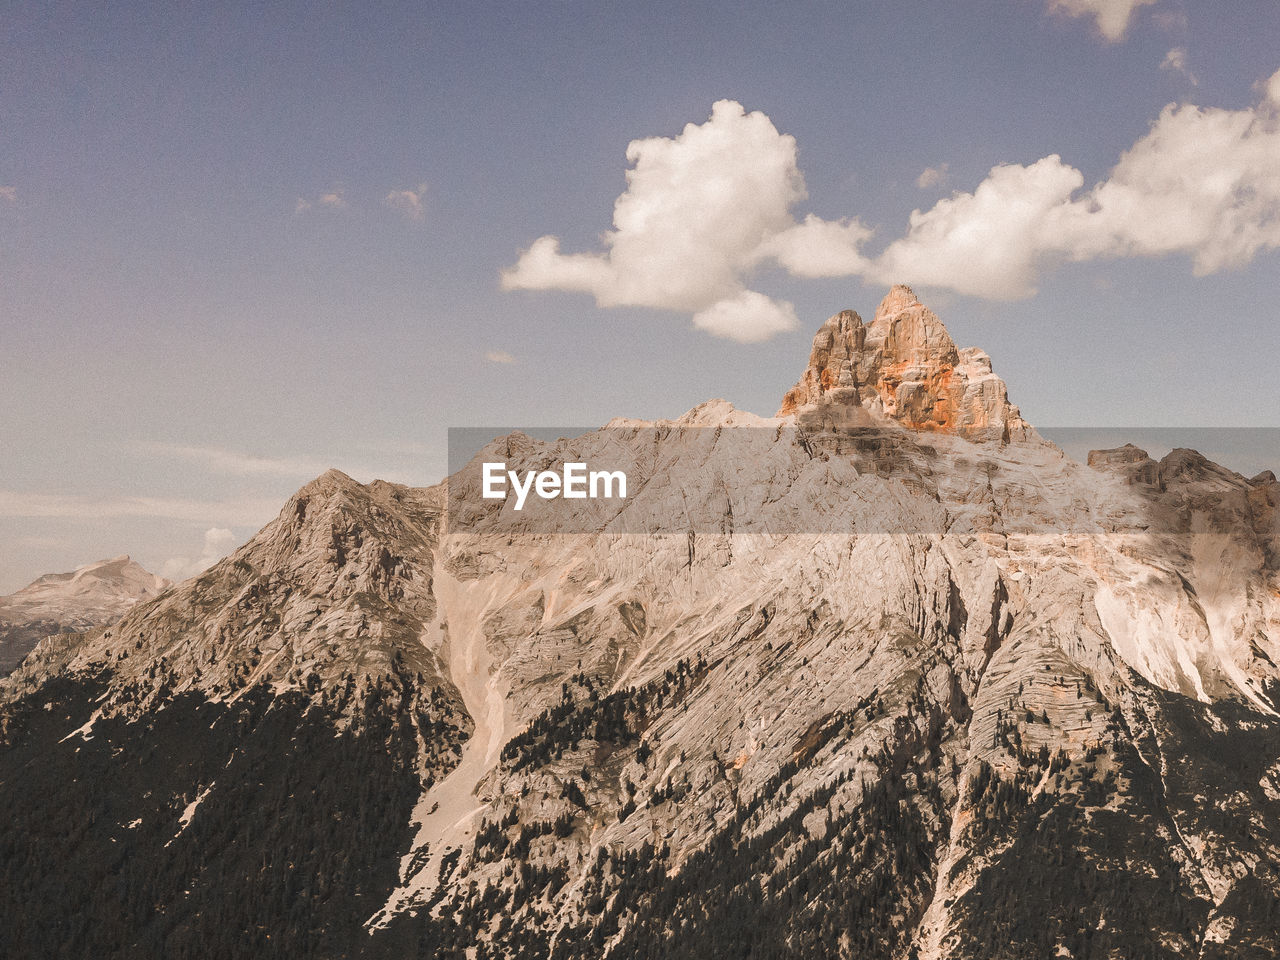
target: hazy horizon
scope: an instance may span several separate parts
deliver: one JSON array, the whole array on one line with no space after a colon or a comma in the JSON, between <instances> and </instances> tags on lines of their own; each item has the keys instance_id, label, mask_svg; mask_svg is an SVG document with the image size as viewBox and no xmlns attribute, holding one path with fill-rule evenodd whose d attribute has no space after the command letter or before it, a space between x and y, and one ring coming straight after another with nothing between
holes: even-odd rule
<instances>
[{"instance_id":1,"label":"hazy horizon","mask_svg":"<svg viewBox=\"0 0 1280 960\"><path fill-rule=\"evenodd\" d=\"M154 3L99 11L13 7L5 19L0 83L0 329L5 349L0 497L0 595L47 574L126 552L155 573L182 576L248 538L299 487L328 468L426 486L444 476L447 427L506 422L603 424L613 417L671 418L714 396L768 417L804 367L813 333L830 314L852 307L868 318L892 281L911 284L962 345L985 348L1026 418L1039 428L1273 428L1280 390L1271 367L1280 347L1275 311L1280 195L1272 172L1280 152L1280 6L1255 0L1212 10L1171 0L987 0L956 6L823 4L792 10L761 4L471 6L181 9ZM1225 447L1242 472L1268 454Z\"/></svg>"}]
</instances>

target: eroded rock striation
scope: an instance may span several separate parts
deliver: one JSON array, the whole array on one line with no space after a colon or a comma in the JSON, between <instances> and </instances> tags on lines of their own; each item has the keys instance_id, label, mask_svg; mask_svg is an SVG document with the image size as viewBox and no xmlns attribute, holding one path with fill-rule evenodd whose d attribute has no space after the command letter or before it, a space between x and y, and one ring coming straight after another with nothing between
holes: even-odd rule
<instances>
[{"instance_id":1,"label":"eroded rock striation","mask_svg":"<svg viewBox=\"0 0 1280 960\"><path fill-rule=\"evenodd\" d=\"M941 324L906 288L894 288L869 326L847 311L824 324L806 371L771 419L713 400L672 421L621 420L571 440L498 437L487 450L520 471L571 461L625 463L632 493L567 514L479 499L467 470L424 490L327 474L300 491L254 539L212 569L86 638L47 640L0 689L0 804L8 813L1 938L12 955L716 958L1273 957L1280 945L1280 486L1267 474L1248 480L1187 450L1155 462L1137 447L1095 452L1081 465L1033 432L980 352L957 350ZM75 830L30 800L32 781L65 799Z\"/></svg>"},{"instance_id":2,"label":"eroded rock striation","mask_svg":"<svg viewBox=\"0 0 1280 960\"><path fill-rule=\"evenodd\" d=\"M858 422L864 410L875 418L888 418L911 429L949 433L972 439L1026 440L1034 431L1008 399L1005 383L993 372L990 357L979 348L958 349L939 318L907 286L895 286L878 306L870 326L854 311L844 311L830 318L815 336L809 364L800 380L784 397L778 416L798 415L803 418L830 418L838 422Z\"/></svg>"}]
</instances>

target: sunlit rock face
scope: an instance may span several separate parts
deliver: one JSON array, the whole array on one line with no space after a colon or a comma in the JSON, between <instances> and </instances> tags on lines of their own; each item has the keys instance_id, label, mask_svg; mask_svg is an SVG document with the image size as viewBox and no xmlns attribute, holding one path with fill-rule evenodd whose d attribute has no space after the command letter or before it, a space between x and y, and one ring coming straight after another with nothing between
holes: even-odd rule
<instances>
[{"instance_id":1,"label":"sunlit rock face","mask_svg":"<svg viewBox=\"0 0 1280 960\"><path fill-rule=\"evenodd\" d=\"M1006 385L992 370L990 356L978 348L958 349L937 315L921 303L908 286L895 286L878 306L870 326L854 311L844 311L830 318L815 336L809 364L799 382L785 396L778 415L827 416L849 421L851 414L838 408L859 406L874 415L891 419L912 429L956 434L970 439L1021 440L1032 436L1031 428L1008 399Z\"/></svg>"},{"instance_id":2,"label":"sunlit rock face","mask_svg":"<svg viewBox=\"0 0 1280 960\"><path fill-rule=\"evenodd\" d=\"M14 594L0 598L0 677L12 670L42 638L62 633L82 632L112 624L139 602L153 598L170 586L170 581L150 573L126 554L82 566L71 572L44 575Z\"/></svg>"},{"instance_id":3,"label":"sunlit rock face","mask_svg":"<svg viewBox=\"0 0 1280 960\"><path fill-rule=\"evenodd\" d=\"M11 823L0 900L13 956L257 956L639 958L839 957L844 958L1275 957L1280 949L1280 487L1269 473L1248 480L1188 450L1155 461L1133 446L1072 460L1023 421L981 351L958 350L936 316L899 286L866 323L847 310L822 326L805 372L772 419L710 401L671 421L624 420L554 444L517 434L496 438L484 453L523 473L571 461L626 466L630 494L557 515L564 501L532 501L518 516L460 471L435 488L359 483L332 471L298 491L273 521L233 555L98 633L46 641L0 689L0 803ZM75 823L49 825L48 795L74 798ZM120 890L134 907L121 921Z\"/></svg>"}]
</instances>

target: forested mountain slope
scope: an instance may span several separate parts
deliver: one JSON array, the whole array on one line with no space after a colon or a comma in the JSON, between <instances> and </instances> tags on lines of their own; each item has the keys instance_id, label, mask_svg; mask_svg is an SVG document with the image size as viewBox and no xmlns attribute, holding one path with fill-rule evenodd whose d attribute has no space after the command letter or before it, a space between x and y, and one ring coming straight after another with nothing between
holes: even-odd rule
<instances>
[{"instance_id":1,"label":"forested mountain slope","mask_svg":"<svg viewBox=\"0 0 1280 960\"><path fill-rule=\"evenodd\" d=\"M982 351L957 349L937 317L899 286L868 323L847 310L819 330L808 366L774 418L757 418L714 400L671 422L623 421L554 445L513 433L481 453L524 471L573 460L626 467L629 497L574 507L483 500L473 465L435 488L362 485L331 471L298 492L273 522L231 557L92 636L47 640L3 686L0 804L10 812L0 851L0 954L39 957L413 957L816 958L1273 957L1280 951L1280 488L1269 475L1248 480L1185 450L1156 461L1129 447L1073 462L1025 422Z\"/></svg>"}]
</instances>

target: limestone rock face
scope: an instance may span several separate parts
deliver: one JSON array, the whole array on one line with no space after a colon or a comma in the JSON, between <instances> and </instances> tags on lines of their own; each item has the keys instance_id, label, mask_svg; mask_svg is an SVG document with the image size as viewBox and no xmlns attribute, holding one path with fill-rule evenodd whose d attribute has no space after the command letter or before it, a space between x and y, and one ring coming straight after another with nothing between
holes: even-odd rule
<instances>
[{"instance_id":1,"label":"limestone rock face","mask_svg":"<svg viewBox=\"0 0 1280 960\"><path fill-rule=\"evenodd\" d=\"M0 599L0 677L12 670L42 638L61 633L81 632L112 624L139 602L156 596L171 585L167 579L151 574L126 554L82 566L71 572L44 575L20 591Z\"/></svg>"},{"instance_id":2,"label":"limestone rock face","mask_svg":"<svg viewBox=\"0 0 1280 960\"><path fill-rule=\"evenodd\" d=\"M1280 486L1267 474L1249 480L1182 449L1157 462L1135 447L1096 452L1079 464L1025 425L980 350L961 350L907 288L894 288L871 324L842 312L820 330L808 368L777 418L759 418L713 400L672 421L625 420L554 443L519 434L495 438L482 454L521 472L572 462L626 466L628 497L587 502L561 525L550 500L513 515L511 503L483 497L466 470L421 490L327 473L299 491L255 538L205 573L136 608L117 625L67 643L48 639L0 688L0 807L47 832L46 815L14 787L32 768L64 770L66 790L130 763L106 803L84 795L69 835L113 853L96 875L112 891L119 860L176 869L234 855L214 884L160 883L137 903L160 903L178 945L182 929L264 930L262 955L314 956L319 916L338 956L698 957L818 956L985 960L998 956L1261 957L1280 952ZM99 860L39 855L46 848L11 835L10 874L0 873L0 915L24 918ZM251 879L314 848L324 864L364 864L368 876L343 896L306 878L307 910L267 915L293 877L256 892ZM254 706L321 726L302 749L287 735L235 783L244 738L224 724L250 724ZM124 955L111 898L89 911L75 949L22 955ZM328 769L341 744L394 754L418 775L369 781L358 766ZM188 736L212 730L206 774L187 775L158 731L176 715ZM294 827L332 780L361 802ZM395 810L375 815L381 795L399 797ZM333 829L355 821L346 845Z\"/></svg>"},{"instance_id":3,"label":"limestone rock face","mask_svg":"<svg viewBox=\"0 0 1280 960\"><path fill-rule=\"evenodd\" d=\"M442 668L437 658L418 641L424 626L436 616L430 556L439 517L439 489L413 490L377 481L365 486L332 469L304 486L286 503L278 516L243 546L201 574L134 608L96 635L67 643L45 642L10 679L14 684L47 670L50 658L76 665L109 665L117 689L139 680L159 659L178 685L215 697L233 696L244 688L265 683L277 689L329 687L350 677L357 688L404 685L406 676L440 684Z\"/></svg>"},{"instance_id":4,"label":"limestone rock face","mask_svg":"<svg viewBox=\"0 0 1280 960\"><path fill-rule=\"evenodd\" d=\"M974 440L1018 441L1033 438L1034 431L1008 399L1005 383L993 372L990 357L979 348L958 349L939 318L918 299L908 286L896 285L878 306L870 326L854 311L844 311L830 318L815 336L809 364L799 382L785 396L778 416L798 415L801 419L825 416L839 422L859 423L860 415L845 408L860 407L877 417L887 418L911 429L955 434Z\"/></svg>"}]
</instances>

